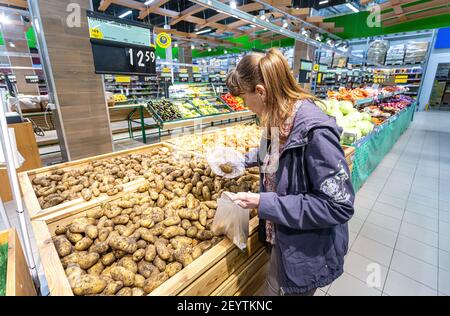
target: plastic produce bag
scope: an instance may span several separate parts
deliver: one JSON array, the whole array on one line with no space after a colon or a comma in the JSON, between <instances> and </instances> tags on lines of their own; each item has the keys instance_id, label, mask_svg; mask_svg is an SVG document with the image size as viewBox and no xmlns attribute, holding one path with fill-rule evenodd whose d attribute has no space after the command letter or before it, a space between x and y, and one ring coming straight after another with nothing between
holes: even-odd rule
<instances>
[{"instance_id":1,"label":"plastic produce bag","mask_svg":"<svg viewBox=\"0 0 450 316\"><path fill-rule=\"evenodd\" d=\"M249 210L244 209L235 203L231 197L235 194L228 192L224 192L218 200L216 215L215 215L211 229L214 234L219 235L225 234L236 246L242 250L246 249L249 231Z\"/></svg>"},{"instance_id":2,"label":"plastic produce bag","mask_svg":"<svg viewBox=\"0 0 450 316\"><path fill-rule=\"evenodd\" d=\"M206 158L213 172L217 175L230 179L238 177L245 173L245 159L244 155L232 148L228 147L219 147L206 152Z\"/></svg>"}]
</instances>

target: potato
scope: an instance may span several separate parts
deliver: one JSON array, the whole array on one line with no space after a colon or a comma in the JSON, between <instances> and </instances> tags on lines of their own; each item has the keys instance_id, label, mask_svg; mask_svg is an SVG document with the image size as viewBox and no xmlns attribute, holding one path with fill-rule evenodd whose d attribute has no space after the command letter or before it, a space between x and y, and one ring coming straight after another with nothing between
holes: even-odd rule
<instances>
[{"instance_id":1,"label":"potato","mask_svg":"<svg viewBox=\"0 0 450 316\"><path fill-rule=\"evenodd\" d=\"M101 256L97 253L93 252L92 253L88 253L83 255L80 255L78 259L78 263L80 267L81 268L85 270L89 269L91 267L96 263L97 263L100 257Z\"/></svg>"},{"instance_id":2,"label":"potato","mask_svg":"<svg viewBox=\"0 0 450 316\"><path fill-rule=\"evenodd\" d=\"M168 239L172 238L176 236L183 236L187 233L186 232L183 228L175 226L171 226L167 228L166 228L161 235L163 236L161 237Z\"/></svg>"},{"instance_id":3,"label":"potato","mask_svg":"<svg viewBox=\"0 0 450 316\"><path fill-rule=\"evenodd\" d=\"M66 236L69 241L73 243L75 243L82 239L83 237L83 235L78 233L71 233L70 230L67 230L66 232Z\"/></svg>"},{"instance_id":4,"label":"potato","mask_svg":"<svg viewBox=\"0 0 450 316\"><path fill-rule=\"evenodd\" d=\"M42 204L42 208L45 209L55 206L62 203L65 199L61 196L56 196Z\"/></svg>"},{"instance_id":5,"label":"potato","mask_svg":"<svg viewBox=\"0 0 450 316\"><path fill-rule=\"evenodd\" d=\"M167 274L169 278L176 274L177 273L182 270L183 267L181 263L177 262L173 262L166 265L165 273Z\"/></svg>"},{"instance_id":6,"label":"potato","mask_svg":"<svg viewBox=\"0 0 450 316\"><path fill-rule=\"evenodd\" d=\"M172 226L177 225L181 222L181 218L179 216L175 215L176 216L172 216L164 220L163 222L165 226Z\"/></svg>"},{"instance_id":7,"label":"potato","mask_svg":"<svg viewBox=\"0 0 450 316\"><path fill-rule=\"evenodd\" d=\"M165 206L167 202L166 199L166 198L162 193L161 196L160 194L156 203L157 207L161 207L161 208Z\"/></svg>"},{"instance_id":8,"label":"potato","mask_svg":"<svg viewBox=\"0 0 450 316\"><path fill-rule=\"evenodd\" d=\"M159 273L159 270L153 264L143 260L138 263L138 273L146 278L152 277L151 276Z\"/></svg>"},{"instance_id":9,"label":"potato","mask_svg":"<svg viewBox=\"0 0 450 316\"><path fill-rule=\"evenodd\" d=\"M152 262L154 259L156 255L156 247L153 245L148 245L145 254L144 259L149 262Z\"/></svg>"},{"instance_id":10,"label":"potato","mask_svg":"<svg viewBox=\"0 0 450 316\"><path fill-rule=\"evenodd\" d=\"M78 261L80 257L84 252L72 252L72 253L60 259L63 267L66 268L71 264L77 264L78 266Z\"/></svg>"},{"instance_id":11,"label":"potato","mask_svg":"<svg viewBox=\"0 0 450 316\"><path fill-rule=\"evenodd\" d=\"M153 265L159 269L161 273L162 272L165 271L166 266L166 262L161 258L158 256L157 255L153 261Z\"/></svg>"},{"instance_id":12,"label":"potato","mask_svg":"<svg viewBox=\"0 0 450 316\"><path fill-rule=\"evenodd\" d=\"M138 269L136 262L134 261L132 256L125 256L119 260L118 265L121 266L134 273L137 273Z\"/></svg>"},{"instance_id":13,"label":"potato","mask_svg":"<svg viewBox=\"0 0 450 316\"><path fill-rule=\"evenodd\" d=\"M119 290L116 294L116 296L132 296L132 289L129 287L123 287L123 288Z\"/></svg>"},{"instance_id":14,"label":"potato","mask_svg":"<svg viewBox=\"0 0 450 316\"><path fill-rule=\"evenodd\" d=\"M149 232L155 236L158 236L162 234L165 230L166 229L164 224L160 222L161 223L157 223L154 227L149 230Z\"/></svg>"},{"instance_id":15,"label":"potato","mask_svg":"<svg viewBox=\"0 0 450 316\"><path fill-rule=\"evenodd\" d=\"M138 262L143 258L144 258L146 251L145 249L138 249L135 253L134 251L133 257L133 261Z\"/></svg>"},{"instance_id":16,"label":"potato","mask_svg":"<svg viewBox=\"0 0 450 316\"><path fill-rule=\"evenodd\" d=\"M115 262L116 260L116 256L115 258L114 253L110 252L110 253L105 254L101 257L101 261L104 266L108 266Z\"/></svg>"},{"instance_id":17,"label":"potato","mask_svg":"<svg viewBox=\"0 0 450 316\"><path fill-rule=\"evenodd\" d=\"M213 219L215 216L216 210L214 209L209 209L207 212L207 218L209 219Z\"/></svg>"},{"instance_id":18,"label":"potato","mask_svg":"<svg viewBox=\"0 0 450 316\"><path fill-rule=\"evenodd\" d=\"M87 274L99 276L104 269L105 268L101 260L100 260L86 271L89 273Z\"/></svg>"},{"instance_id":19,"label":"potato","mask_svg":"<svg viewBox=\"0 0 450 316\"><path fill-rule=\"evenodd\" d=\"M69 231L72 233L85 233L86 226L87 226L92 223L86 218L76 218L69 226Z\"/></svg>"},{"instance_id":20,"label":"potato","mask_svg":"<svg viewBox=\"0 0 450 316\"><path fill-rule=\"evenodd\" d=\"M138 250L140 249L144 249L144 250L146 249L148 244L147 241L140 239L142 240L138 240L137 242Z\"/></svg>"},{"instance_id":21,"label":"potato","mask_svg":"<svg viewBox=\"0 0 450 316\"><path fill-rule=\"evenodd\" d=\"M145 277L139 274L136 274L135 277L134 286L139 288L143 288L145 281Z\"/></svg>"},{"instance_id":22,"label":"potato","mask_svg":"<svg viewBox=\"0 0 450 316\"><path fill-rule=\"evenodd\" d=\"M93 240L88 237L83 237L82 239L75 244L75 247L74 245L75 250L80 251L86 250L93 244Z\"/></svg>"},{"instance_id":23,"label":"potato","mask_svg":"<svg viewBox=\"0 0 450 316\"><path fill-rule=\"evenodd\" d=\"M197 227L193 226L191 226L186 232L186 236L191 238L195 238L197 234L198 230Z\"/></svg>"},{"instance_id":24,"label":"potato","mask_svg":"<svg viewBox=\"0 0 450 316\"><path fill-rule=\"evenodd\" d=\"M193 259L194 260L201 256L203 252L201 248L197 246L195 247L194 247L191 253L191 255Z\"/></svg>"},{"instance_id":25,"label":"potato","mask_svg":"<svg viewBox=\"0 0 450 316\"><path fill-rule=\"evenodd\" d=\"M166 281L167 281L169 277L168 277L167 273L163 272L159 273L150 277L145 281L143 289L147 294L152 292L152 291L158 287Z\"/></svg>"},{"instance_id":26,"label":"potato","mask_svg":"<svg viewBox=\"0 0 450 316\"><path fill-rule=\"evenodd\" d=\"M220 170L226 174L232 173L233 171L233 167L230 163L227 163L219 165Z\"/></svg>"},{"instance_id":27,"label":"potato","mask_svg":"<svg viewBox=\"0 0 450 316\"><path fill-rule=\"evenodd\" d=\"M135 277L135 273L121 266L118 266L111 268L111 276L115 281L119 281L123 282L124 286L132 286L134 283Z\"/></svg>"},{"instance_id":28,"label":"potato","mask_svg":"<svg viewBox=\"0 0 450 316\"><path fill-rule=\"evenodd\" d=\"M160 239L159 239L155 242L155 246L157 254L164 260L166 260L170 257L170 253L168 249L167 250L167 245Z\"/></svg>"},{"instance_id":29,"label":"potato","mask_svg":"<svg viewBox=\"0 0 450 316\"><path fill-rule=\"evenodd\" d=\"M72 287L73 293L78 296L97 294L101 293L106 287L106 282L99 277L94 275L86 274L80 276L76 278Z\"/></svg>"},{"instance_id":30,"label":"potato","mask_svg":"<svg viewBox=\"0 0 450 316\"><path fill-rule=\"evenodd\" d=\"M217 201L206 201L204 202L207 207L211 209L217 209Z\"/></svg>"},{"instance_id":31,"label":"potato","mask_svg":"<svg viewBox=\"0 0 450 316\"><path fill-rule=\"evenodd\" d=\"M115 225L123 225L127 224L129 220L129 216L127 215L120 215L113 218L112 219L112 220Z\"/></svg>"},{"instance_id":32,"label":"potato","mask_svg":"<svg viewBox=\"0 0 450 316\"><path fill-rule=\"evenodd\" d=\"M165 219L165 215L163 210L161 208L155 207L150 210L148 215L150 215L151 219L156 223L158 223L164 220Z\"/></svg>"},{"instance_id":33,"label":"potato","mask_svg":"<svg viewBox=\"0 0 450 316\"><path fill-rule=\"evenodd\" d=\"M192 246L192 244L193 240L191 238L183 236L179 236L175 237L170 240L170 244L172 245L173 249L177 249L182 247L183 246Z\"/></svg>"},{"instance_id":34,"label":"potato","mask_svg":"<svg viewBox=\"0 0 450 316\"><path fill-rule=\"evenodd\" d=\"M123 288L123 282L119 281L112 281L108 283L102 294L107 295L115 295L119 290Z\"/></svg>"},{"instance_id":35,"label":"potato","mask_svg":"<svg viewBox=\"0 0 450 316\"><path fill-rule=\"evenodd\" d=\"M186 205L188 209L193 209L195 206L195 198L193 194L188 194L186 197Z\"/></svg>"},{"instance_id":36,"label":"potato","mask_svg":"<svg viewBox=\"0 0 450 316\"><path fill-rule=\"evenodd\" d=\"M133 289L132 287L132 296L144 296L145 294L144 290L143 289L138 287L134 287Z\"/></svg>"},{"instance_id":37,"label":"potato","mask_svg":"<svg viewBox=\"0 0 450 316\"><path fill-rule=\"evenodd\" d=\"M104 211L104 214L110 219L114 218L118 216L122 213L122 208L121 208L117 206L111 206L111 208Z\"/></svg>"},{"instance_id":38,"label":"potato","mask_svg":"<svg viewBox=\"0 0 450 316\"><path fill-rule=\"evenodd\" d=\"M156 238L154 234L148 230L144 230L146 231L141 232L141 238L145 241L149 242L150 243L154 243L156 240Z\"/></svg>"},{"instance_id":39,"label":"potato","mask_svg":"<svg viewBox=\"0 0 450 316\"><path fill-rule=\"evenodd\" d=\"M204 240L209 240L213 238L214 236L214 235L211 231L207 230L199 230L196 236L196 238L203 241Z\"/></svg>"},{"instance_id":40,"label":"potato","mask_svg":"<svg viewBox=\"0 0 450 316\"><path fill-rule=\"evenodd\" d=\"M197 210L193 209L182 209L177 211L178 216L183 219L187 219L193 221L195 221L199 219L199 214Z\"/></svg>"},{"instance_id":41,"label":"potato","mask_svg":"<svg viewBox=\"0 0 450 316\"><path fill-rule=\"evenodd\" d=\"M117 250L113 250L113 253L116 259L120 259L127 255L127 252L121 250L115 249Z\"/></svg>"},{"instance_id":42,"label":"potato","mask_svg":"<svg viewBox=\"0 0 450 316\"><path fill-rule=\"evenodd\" d=\"M83 190L82 188L81 194L84 200L87 201L91 200L93 196L92 191L90 189L86 188L84 188Z\"/></svg>"},{"instance_id":43,"label":"potato","mask_svg":"<svg viewBox=\"0 0 450 316\"><path fill-rule=\"evenodd\" d=\"M164 181L162 180L157 180L156 183L155 191L158 193L159 193L164 189L165 185Z\"/></svg>"},{"instance_id":44,"label":"potato","mask_svg":"<svg viewBox=\"0 0 450 316\"><path fill-rule=\"evenodd\" d=\"M181 222L181 227L186 230L188 230L192 225L189 220L185 219L184 218Z\"/></svg>"},{"instance_id":45,"label":"potato","mask_svg":"<svg viewBox=\"0 0 450 316\"><path fill-rule=\"evenodd\" d=\"M149 216L145 216L139 220L139 223L141 227L150 228L154 226L155 224L154 220Z\"/></svg>"},{"instance_id":46,"label":"potato","mask_svg":"<svg viewBox=\"0 0 450 316\"><path fill-rule=\"evenodd\" d=\"M137 249L137 243L133 239L125 237L119 236L113 236L113 237L109 239L109 246L113 249L121 250L130 254L134 253Z\"/></svg>"},{"instance_id":47,"label":"potato","mask_svg":"<svg viewBox=\"0 0 450 316\"><path fill-rule=\"evenodd\" d=\"M92 193L94 197L98 197L100 194L101 193L99 189L97 188L92 188Z\"/></svg>"},{"instance_id":48,"label":"potato","mask_svg":"<svg viewBox=\"0 0 450 316\"><path fill-rule=\"evenodd\" d=\"M67 231L67 227L65 226L57 226L57 228L55 230L55 235L64 235Z\"/></svg>"},{"instance_id":49,"label":"potato","mask_svg":"<svg viewBox=\"0 0 450 316\"><path fill-rule=\"evenodd\" d=\"M208 213L204 210L200 210L199 215L199 221L202 226L206 226L206 222L208 217L207 214Z\"/></svg>"},{"instance_id":50,"label":"potato","mask_svg":"<svg viewBox=\"0 0 450 316\"><path fill-rule=\"evenodd\" d=\"M202 190L201 193L202 191L202 196L204 201L208 201L211 200L211 195L210 190L208 186L203 186Z\"/></svg>"},{"instance_id":51,"label":"potato","mask_svg":"<svg viewBox=\"0 0 450 316\"><path fill-rule=\"evenodd\" d=\"M69 240L67 239L65 235L59 235L54 237L53 238L53 242L57 251L57 252L60 257L64 257L72 253L73 249L73 247Z\"/></svg>"},{"instance_id":52,"label":"potato","mask_svg":"<svg viewBox=\"0 0 450 316\"><path fill-rule=\"evenodd\" d=\"M150 187L150 182L147 181L145 182L141 185L138 188L138 192L141 193L148 191Z\"/></svg>"},{"instance_id":53,"label":"potato","mask_svg":"<svg viewBox=\"0 0 450 316\"><path fill-rule=\"evenodd\" d=\"M98 240L101 241L106 241L109 235L112 230L111 226L106 228L101 228L98 232Z\"/></svg>"},{"instance_id":54,"label":"potato","mask_svg":"<svg viewBox=\"0 0 450 316\"><path fill-rule=\"evenodd\" d=\"M185 194L183 195L188 195L192 190L193 186L192 183L187 183L183 189L183 190Z\"/></svg>"},{"instance_id":55,"label":"potato","mask_svg":"<svg viewBox=\"0 0 450 316\"><path fill-rule=\"evenodd\" d=\"M174 255L175 259L183 265L183 267L185 267L194 261L190 253L190 248L186 247L182 247L178 249L177 248L174 252Z\"/></svg>"}]
</instances>

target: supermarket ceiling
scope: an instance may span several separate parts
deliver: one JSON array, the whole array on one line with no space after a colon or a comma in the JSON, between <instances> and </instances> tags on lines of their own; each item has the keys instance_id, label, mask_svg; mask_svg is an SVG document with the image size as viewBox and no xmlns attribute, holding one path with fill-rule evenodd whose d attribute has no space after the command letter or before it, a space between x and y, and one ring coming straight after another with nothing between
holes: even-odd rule
<instances>
[{"instance_id":1,"label":"supermarket ceiling","mask_svg":"<svg viewBox=\"0 0 450 316\"><path fill-rule=\"evenodd\" d=\"M349 38L379 35L401 31L412 31L419 29L442 27L450 25L450 0L263 0L219 0L235 10L239 10L270 22L278 26L313 37L319 33L325 35L323 39L328 38L327 33L335 34L345 39ZM180 40L181 45L187 45L191 42L207 43L212 46L236 46L237 44L229 39L243 37L253 41L258 40L263 44L286 38L282 34L266 30L259 26L238 19L230 14L203 6L195 0L91 0L95 10L123 18L141 21L155 26L157 32L163 30L172 34L175 38ZM367 20L375 4L380 10L380 27L371 27L367 25ZM0 0L0 6L9 6L19 8L27 8L27 0Z\"/></svg>"}]
</instances>

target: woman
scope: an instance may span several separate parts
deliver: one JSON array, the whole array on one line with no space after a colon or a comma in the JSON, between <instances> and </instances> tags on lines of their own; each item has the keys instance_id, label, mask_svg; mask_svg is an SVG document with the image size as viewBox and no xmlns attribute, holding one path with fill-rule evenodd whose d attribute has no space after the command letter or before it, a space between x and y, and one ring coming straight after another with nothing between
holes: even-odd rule
<instances>
[{"instance_id":1,"label":"woman","mask_svg":"<svg viewBox=\"0 0 450 316\"><path fill-rule=\"evenodd\" d=\"M242 97L249 108L260 118L262 126L267 128L259 150L254 150L246 156L246 167L261 166L261 194L239 193L233 199L241 206L248 209L257 208L260 221L260 239L268 244L271 251L270 264L265 295L313 295L316 289L330 284L343 273L344 256L348 249L348 230L347 223L353 214L354 191L351 183L350 174L340 142L341 129L337 126L334 118L328 116L311 101L315 98L304 92L295 81L288 64L283 55L277 49L271 49L265 54L251 54L245 56L228 76L227 85L232 95Z\"/></svg>"}]
</instances>

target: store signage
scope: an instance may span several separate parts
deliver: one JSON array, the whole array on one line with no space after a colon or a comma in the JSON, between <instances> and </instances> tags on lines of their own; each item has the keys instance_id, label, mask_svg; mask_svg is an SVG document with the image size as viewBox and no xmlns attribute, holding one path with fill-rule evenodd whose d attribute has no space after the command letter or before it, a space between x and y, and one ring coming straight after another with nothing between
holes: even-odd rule
<instances>
[{"instance_id":1,"label":"store signage","mask_svg":"<svg viewBox=\"0 0 450 316\"><path fill-rule=\"evenodd\" d=\"M164 49L170 47L171 43L171 39L170 35L164 32L162 32L157 35L156 44L160 47Z\"/></svg>"},{"instance_id":2,"label":"store signage","mask_svg":"<svg viewBox=\"0 0 450 316\"><path fill-rule=\"evenodd\" d=\"M184 73L180 73L179 76L181 78L188 78L189 76L189 75Z\"/></svg>"},{"instance_id":3,"label":"store signage","mask_svg":"<svg viewBox=\"0 0 450 316\"><path fill-rule=\"evenodd\" d=\"M198 66L194 66L193 65L192 70L194 73L199 73L200 72L200 68Z\"/></svg>"},{"instance_id":4,"label":"store signage","mask_svg":"<svg viewBox=\"0 0 450 316\"><path fill-rule=\"evenodd\" d=\"M320 68L320 65L318 64L314 64L313 69L314 72L318 72Z\"/></svg>"},{"instance_id":5,"label":"store signage","mask_svg":"<svg viewBox=\"0 0 450 316\"><path fill-rule=\"evenodd\" d=\"M185 68L180 68L179 71L179 73L186 73L189 71Z\"/></svg>"},{"instance_id":6,"label":"store signage","mask_svg":"<svg viewBox=\"0 0 450 316\"><path fill-rule=\"evenodd\" d=\"M319 64L319 69L318 71L323 73L326 72L327 72L328 68L329 67L325 64Z\"/></svg>"},{"instance_id":7,"label":"store signage","mask_svg":"<svg viewBox=\"0 0 450 316\"><path fill-rule=\"evenodd\" d=\"M99 74L118 74L135 75L156 74L156 58L155 47L152 43L152 37L153 27L142 23L120 19L88 10L87 14L90 33L90 39L94 58L95 72Z\"/></svg>"},{"instance_id":8,"label":"store signage","mask_svg":"<svg viewBox=\"0 0 450 316\"><path fill-rule=\"evenodd\" d=\"M25 79L26 83L31 84L36 84L40 82L40 80L38 76L36 75L29 75L25 76Z\"/></svg>"},{"instance_id":9,"label":"store signage","mask_svg":"<svg viewBox=\"0 0 450 316\"><path fill-rule=\"evenodd\" d=\"M87 11L88 22L90 34L90 37L95 39L106 40L136 45L147 46L147 47L152 46L152 42L151 42L153 30L152 26L141 23L128 20L119 19L111 16L91 11Z\"/></svg>"},{"instance_id":10,"label":"store signage","mask_svg":"<svg viewBox=\"0 0 450 316\"><path fill-rule=\"evenodd\" d=\"M163 77L172 77L172 74L171 73L163 72L163 74L162 72L160 76Z\"/></svg>"}]
</instances>

